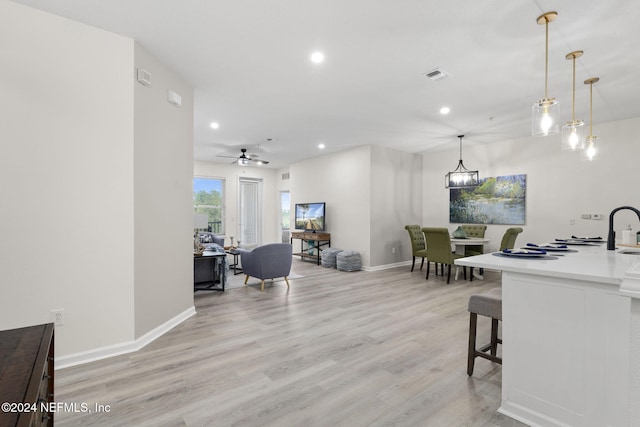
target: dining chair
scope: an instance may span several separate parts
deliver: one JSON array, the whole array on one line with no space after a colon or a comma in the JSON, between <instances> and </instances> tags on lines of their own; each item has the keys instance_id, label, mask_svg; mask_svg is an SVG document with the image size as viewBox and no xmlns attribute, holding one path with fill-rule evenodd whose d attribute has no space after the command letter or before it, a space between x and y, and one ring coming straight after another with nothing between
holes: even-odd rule
<instances>
[{"instance_id":1,"label":"dining chair","mask_svg":"<svg viewBox=\"0 0 640 427\"><path fill-rule=\"evenodd\" d=\"M451 241L448 228L424 227L422 230L424 234L426 242L426 249L427 267L426 278L428 281L431 262L443 264L443 269L445 264L447 266L447 284L450 283L451 270L451 266L456 259L464 257L464 255L453 253L451 249ZM464 270L464 277L466 280L466 267Z\"/></svg>"},{"instance_id":2,"label":"dining chair","mask_svg":"<svg viewBox=\"0 0 640 427\"><path fill-rule=\"evenodd\" d=\"M503 251L505 249L514 249L516 239L519 233L520 233L524 230L520 227L513 227L507 229L504 234L501 243L499 251Z\"/></svg>"},{"instance_id":3,"label":"dining chair","mask_svg":"<svg viewBox=\"0 0 640 427\"><path fill-rule=\"evenodd\" d=\"M487 227L486 225L472 224L474 225L461 225L461 227L464 231L467 237L473 237L484 238ZM480 255L484 253L484 245L466 245L465 248L465 256L469 256Z\"/></svg>"},{"instance_id":4,"label":"dining chair","mask_svg":"<svg viewBox=\"0 0 640 427\"><path fill-rule=\"evenodd\" d=\"M420 257L422 260L420 268L421 271L424 264L424 259L426 256L426 247L424 235L422 229L420 225L406 225L405 228L408 231L411 242L413 259L412 264L411 272L415 271L414 270L416 257Z\"/></svg>"}]
</instances>

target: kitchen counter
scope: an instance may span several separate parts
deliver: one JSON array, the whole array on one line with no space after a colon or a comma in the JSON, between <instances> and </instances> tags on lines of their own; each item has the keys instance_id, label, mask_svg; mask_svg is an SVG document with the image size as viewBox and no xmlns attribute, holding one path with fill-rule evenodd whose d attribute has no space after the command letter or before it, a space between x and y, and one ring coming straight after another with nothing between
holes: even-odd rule
<instances>
[{"instance_id":1,"label":"kitchen counter","mask_svg":"<svg viewBox=\"0 0 640 427\"><path fill-rule=\"evenodd\" d=\"M569 250L578 252L548 252L548 257L543 259L506 257L495 254L487 254L460 259L455 262L456 265L480 267L504 271L520 272L594 282L608 283L619 286L627 271L635 264L640 263L640 255L622 254L617 251L607 251L605 244L596 244L592 246L568 245Z\"/></svg>"},{"instance_id":2,"label":"kitchen counter","mask_svg":"<svg viewBox=\"0 0 640 427\"><path fill-rule=\"evenodd\" d=\"M503 319L502 403L499 412L530 425L541 426L619 426L640 425L640 256L607 251L605 245L591 246L569 246L571 252L549 252L547 257L539 259L506 257L494 254L488 254L456 260L454 264L502 271Z\"/></svg>"}]
</instances>

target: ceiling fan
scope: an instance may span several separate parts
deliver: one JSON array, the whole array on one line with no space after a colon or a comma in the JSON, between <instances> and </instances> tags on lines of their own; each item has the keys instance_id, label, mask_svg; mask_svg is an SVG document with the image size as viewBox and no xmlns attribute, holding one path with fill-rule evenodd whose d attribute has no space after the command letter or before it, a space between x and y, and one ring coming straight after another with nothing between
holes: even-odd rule
<instances>
[{"instance_id":1,"label":"ceiling fan","mask_svg":"<svg viewBox=\"0 0 640 427\"><path fill-rule=\"evenodd\" d=\"M241 147L241 155L237 156L217 155L217 157L232 158L237 159L230 163L235 164L242 166L247 166L253 163L259 165L265 165L269 163L269 161L258 159L259 156L256 154L252 154L246 155L247 149Z\"/></svg>"}]
</instances>

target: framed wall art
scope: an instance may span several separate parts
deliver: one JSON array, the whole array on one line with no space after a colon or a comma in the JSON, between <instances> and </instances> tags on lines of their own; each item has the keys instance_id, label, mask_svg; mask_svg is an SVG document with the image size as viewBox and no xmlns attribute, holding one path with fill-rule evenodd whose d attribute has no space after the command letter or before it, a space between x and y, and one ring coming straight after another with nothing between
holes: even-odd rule
<instances>
[{"instance_id":1,"label":"framed wall art","mask_svg":"<svg viewBox=\"0 0 640 427\"><path fill-rule=\"evenodd\" d=\"M480 180L480 184L476 187L457 189L450 189L450 223L525 225L526 199L526 174L484 178Z\"/></svg>"}]
</instances>

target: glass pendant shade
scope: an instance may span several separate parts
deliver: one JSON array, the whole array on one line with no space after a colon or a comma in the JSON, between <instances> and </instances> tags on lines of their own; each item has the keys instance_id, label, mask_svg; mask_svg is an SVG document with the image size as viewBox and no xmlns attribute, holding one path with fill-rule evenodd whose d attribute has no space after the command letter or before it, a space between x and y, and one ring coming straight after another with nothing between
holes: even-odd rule
<instances>
[{"instance_id":1,"label":"glass pendant shade","mask_svg":"<svg viewBox=\"0 0 640 427\"><path fill-rule=\"evenodd\" d=\"M599 77L594 77L584 81L584 84L590 85L589 109L590 111L589 135L585 139L584 148L581 152L581 160L592 161L597 158L599 152L599 148L598 137L593 134L593 107L592 109L593 101L593 84L599 81Z\"/></svg>"},{"instance_id":2,"label":"glass pendant shade","mask_svg":"<svg viewBox=\"0 0 640 427\"><path fill-rule=\"evenodd\" d=\"M581 160L592 161L597 158L599 149L598 138L597 136L588 136L585 141L585 145L583 150L581 152Z\"/></svg>"},{"instance_id":3,"label":"glass pendant shade","mask_svg":"<svg viewBox=\"0 0 640 427\"><path fill-rule=\"evenodd\" d=\"M460 157L458 165L454 171L450 172L445 175L445 188L465 188L479 185L479 175L477 170L473 171L469 170L464 166L462 158L462 139L465 135L459 135L460 141Z\"/></svg>"},{"instance_id":4,"label":"glass pendant shade","mask_svg":"<svg viewBox=\"0 0 640 427\"><path fill-rule=\"evenodd\" d=\"M584 121L575 118L575 85L576 63L576 59L583 55L583 51L575 51L566 55L566 59L572 61L573 74L572 83L572 113L571 120L566 122L562 129L561 149L566 150L575 151L584 149Z\"/></svg>"},{"instance_id":5,"label":"glass pendant shade","mask_svg":"<svg viewBox=\"0 0 640 427\"><path fill-rule=\"evenodd\" d=\"M548 96L548 47L549 43L548 30L548 24L557 18L557 11L545 13L539 16L536 21L540 25L545 25L545 97L533 103L532 112L532 136L537 137L542 137L559 133L559 102L554 98Z\"/></svg>"},{"instance_id":6,"label":"glass pendant shade","mask_svg":"<svg viewBox=\"0 0 640 427\"><path fill-rule=\"evenodd\" d=\"M532 110L532 136L546 136L559 133L559 104L555 98L545 98L534 103Z\"/></svg>"},{"instance_id":7,"label":"glass pendant shade","mask_svg":"<svg viewBox=\"0 0 640 427\"><path fill-rule=\"evenodd\" d=\"M564 150L569 150L573 151L582 150L584 147L584 122L581 120L573 120L566 122L562 129L562 137L561 148Z\"/></svg>"}]
</instances>

